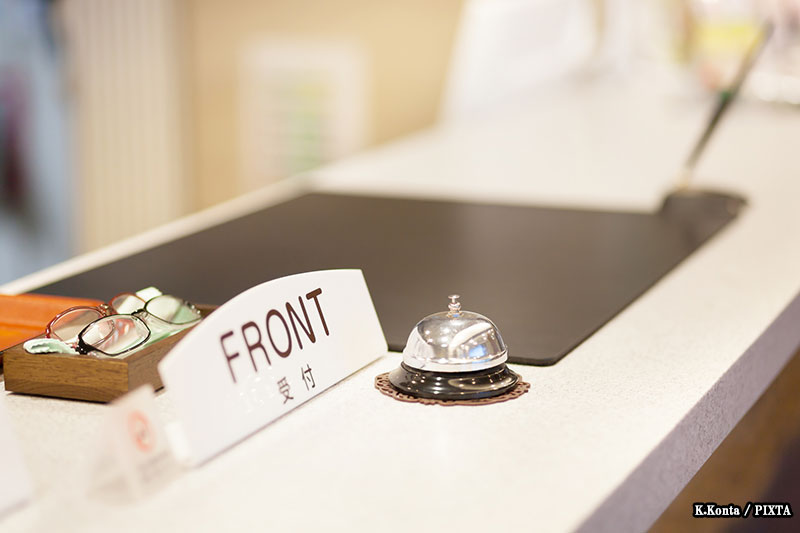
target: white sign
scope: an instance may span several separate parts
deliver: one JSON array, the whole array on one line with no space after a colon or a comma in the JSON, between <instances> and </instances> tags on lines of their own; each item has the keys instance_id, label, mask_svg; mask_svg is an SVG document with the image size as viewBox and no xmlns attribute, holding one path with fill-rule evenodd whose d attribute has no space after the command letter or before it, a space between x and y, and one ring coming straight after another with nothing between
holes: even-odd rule
<instances>
[{"instance_id":1,"label":"white sign","mask_svg":"<svg viewBox=\"0 0 800 533\"><path fill-rule=\"evenodd\" d=\"M130 496L141 497L151 493L171 479L179 470L154 402L154 391L151 385L144 385L112 402L106 413L100 445L98 450L94 486L104 497L112 499Z\"/></svg>"},{"instance_id":2,"label":"white sign","mask_svg":"<svg viewBox=\"0 0 800 533\"><path fill-rule=\"evenodd\" d=\"M12 423L5 406L5 393L0 387L0 515L11 509L24 503L32 497L32 484L25 466L21 451L12 430Z\"/></svg>"},{"instance_id":3,"label":"white sign","mask_svg":"<svg viewBox=\"0 0 800 533\"><path fill-rule=\"evenodd\" d=\"M205 461L328 388L384 354L388 349L361 270L329 270L295 275L267 282L245 291L219 308L188 333L158 365L162 380L176 408L190 462L197 463Z\"/></svg>"}]
</instances>

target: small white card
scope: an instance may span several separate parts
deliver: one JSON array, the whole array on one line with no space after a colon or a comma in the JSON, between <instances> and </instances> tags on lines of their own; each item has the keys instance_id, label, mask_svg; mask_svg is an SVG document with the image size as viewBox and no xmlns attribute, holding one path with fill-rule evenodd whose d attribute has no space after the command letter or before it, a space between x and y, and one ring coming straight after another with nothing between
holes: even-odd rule
<instances>
[{"instance_id":1,"label":"small white card","mask_svg":"<svg viewBox=\"0 0 800 533\"><path fill-rule=\"evenodd\" d=\"M159 364L159 373L176 409L190 462L197 464L207 460L333 385L386 353L387 345L362 273L358 270L329 270L294 275L267 282L247 290L220 307L188 333Z\"/></svg>"},{"instance_id":2,"label":"small white card","mask_svg":"<svg viewBox=\"0 0 800 533\"><path fill-rule=\"evenodd\" d=\"M13 426L5 405L5 392L0 389L0 516L14 508L28 501L31 497L33 492L31 480L25 466L20 447L12 430Z\"/></svg>"},{"instance_id":3,"label":"small white card","mask_svg":"<svg viewBox=\"0 0 800 533\"><path fill-rule=\"evenodd\" d=\"M153 492L170 480L179 469L163 426L154 404L154 391L151 385L144 385L110 403L105 417L99 450L96 456L95 473L91 489L97 489L105 499L127 499L131 497L142 497Z\"/></svg>"}]
</instances>

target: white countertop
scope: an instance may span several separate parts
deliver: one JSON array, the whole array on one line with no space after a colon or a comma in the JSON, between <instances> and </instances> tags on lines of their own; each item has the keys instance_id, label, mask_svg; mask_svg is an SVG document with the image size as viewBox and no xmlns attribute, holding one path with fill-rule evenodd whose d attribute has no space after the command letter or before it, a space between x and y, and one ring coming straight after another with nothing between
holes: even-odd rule
<instances>
[{"instance_id":1,"label":"white countertop","mask_svg":"<svg viewBox=\"0 0 800 533\"><path fill-rule=\"evenodd\" d=\"M800 194L800 111L741 102L726 116L703 159L697 184L734 190L748 197L749 208L733 223L554 367L512 366L533 388L519 400L481 407L446 407L404 404L382 396L373 387L374 376L399 364L398 354L387 355L205 465L184 473L155 495L137 502L109 504L81 494L104 406L7 394L6 400L38 492L32 504L0 520L0 531L55 531L385 530L398 531L522 529L540 531L590 530L640 531L649 526L692 476L789 359L800 342L800 218L796 208ZM483 120L437 128L321 169L311 181L315 188L368 194L480 199L496 202L647 209L657 206L706 117L708 104L605 86L542 94ZM21 291L293 195L307 180L297 179L5 286L0 291ZM156 399L167 421L173 418L167 392Z\"/></svg>"}]
</instances>

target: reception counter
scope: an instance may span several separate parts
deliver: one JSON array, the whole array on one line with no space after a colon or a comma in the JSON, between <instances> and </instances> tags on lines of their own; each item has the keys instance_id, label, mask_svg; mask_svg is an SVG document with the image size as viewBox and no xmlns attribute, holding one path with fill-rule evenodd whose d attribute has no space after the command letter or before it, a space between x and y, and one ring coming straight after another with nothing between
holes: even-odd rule
<instances>
[{"instance_id":1,"label":"reception counter","mask_svg":"<svg viewBox=\"0 0 800 533\"><path fill-rule=\"evenodd\" d=\"M381 395L373 387L374 376L398 366L400 355L389 352L334 387L202 466L187 471L147 498L117 504L86 496L104 405L10 394L5 397L37 491L33 502L0 520L0 528L11 531L304 531L413 530L643 531L658 517L790 359L800 343L800 222L796 206L800 195L799 118L794 110L742 100L723 121L699 167L694 187L732 191L746 197L749 204L737 219L553 367L511 365L532 387L518 400L478 407L444 407L401 403ZM678 170L709 112L709 102L652 92L644 87L603 84L547 90L483 116L446 124L254 192L240 198L2 286L2 293L29 291L269 207L309 191L397 197L479 201L502 204L652 211L674 184ZM166 422L175 418L168 390L155 398Z\"/></svg>"}]
</instances>

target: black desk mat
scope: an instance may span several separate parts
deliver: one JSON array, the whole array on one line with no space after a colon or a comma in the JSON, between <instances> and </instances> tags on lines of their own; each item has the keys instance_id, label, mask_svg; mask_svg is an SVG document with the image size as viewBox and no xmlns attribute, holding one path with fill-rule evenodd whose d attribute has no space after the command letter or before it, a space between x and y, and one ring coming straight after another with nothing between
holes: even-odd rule
<instances>
[{"instance_id":1,"label":"black desk mat","mask_svg":"<svg viewBox=\"0 0 800 533\"><path fill-rule=\"evenodd\" d=\"M107 299L124 290L134 290L151 285L194 302L219 305L252 286L271 279L305 271L335 268L362 268L390 347L401 351L414 324L425 315L446 309L448 294L459 293L464 308L484 314L495 322L507 342L511 362L541 365L552 365L603 325L737 215L741 201L726 195L693 195L669 198L657 213L612 212L317 194L309 194L42 287L36 292Z\"/></svg>"}]
</instances>

